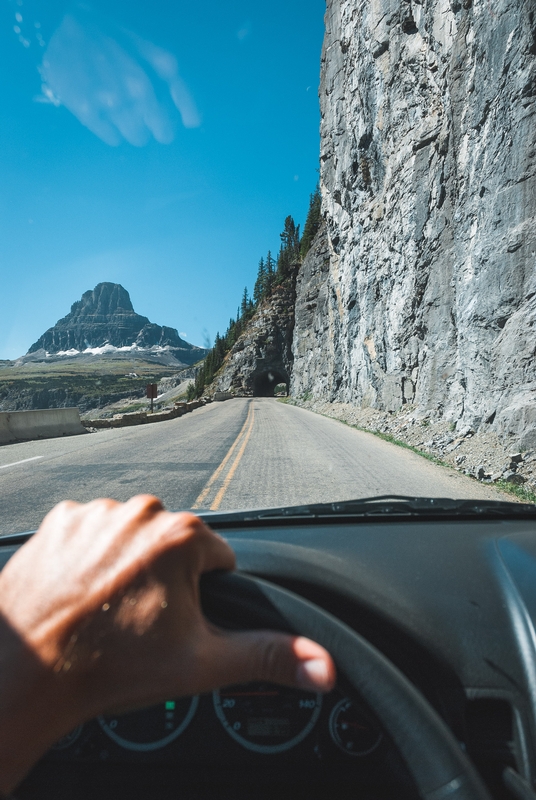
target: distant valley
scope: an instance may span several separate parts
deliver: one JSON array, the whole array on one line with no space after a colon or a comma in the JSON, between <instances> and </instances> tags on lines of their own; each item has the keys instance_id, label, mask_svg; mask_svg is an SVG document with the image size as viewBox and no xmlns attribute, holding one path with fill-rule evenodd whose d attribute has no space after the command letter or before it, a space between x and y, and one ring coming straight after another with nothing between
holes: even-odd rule
<instances>
[{"instance_id":1,"label":"distant valley","mask_svg":"<svg viewBox=\"0 0 536 800\"><path fill-rule=\"evenodd\" d=\"M117 402L144 397L146 384L168 378L164 385L169 392L173 385L179 386L197 374L194 365L205 357L207 351L182 340L176 329L155 324L134 311L128 291L118 283L100 283L95 288L84 293L81 299L73 304L69 313L50 328L30 347L27 354L13 361L0 361L0 410L7 411L43 408L78 406L82 414Z\"/></svg>"}]
</instances>

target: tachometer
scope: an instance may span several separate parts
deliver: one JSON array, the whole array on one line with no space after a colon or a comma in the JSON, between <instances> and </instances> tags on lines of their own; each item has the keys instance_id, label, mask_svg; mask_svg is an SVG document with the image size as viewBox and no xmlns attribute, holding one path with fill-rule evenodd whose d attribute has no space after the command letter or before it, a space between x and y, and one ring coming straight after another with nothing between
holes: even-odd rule
<instances>
[{"instance_id":1,"label":"tachometer","mask_svg":"<svg viewBox=\"0 0 536 800\"><path fill-rule=\"evenodd\" d=\"M309 692L304 692L267 683L252 683L250 684L230 687L213 693L215 711L229 735L247 749L260 753L273 754L290 749L303 740L312 730L320 713L323 695Z\"/></svg>"},{"instance_id":2,"label":"tachometer","mask_svg":"<svg viewBox=\"0 0 536 800\"><path fill-rule=\"evenodd\" d=\"M121 715L114 715L101 716L97 719L105 733L114 741L125 749L136 751L150 751L159 749L169 744L182 734L194 716L199 700L198 696L190 698L166 701L154 707Z\"/></svg>"},{"instance_id":3,"label":"tachometer","mask_svg":"<svg viewBox=\"0 0 536 800\"><path fill-rule=\"evenodd\" d=\"M352 756L362 756L367 755L377 748L382 738L382 734L373 720L367 712L348 698L344 698L336 704L331 713L329 724L331 736L336 745L345 753Z\"/></svg>"}]
</instances>

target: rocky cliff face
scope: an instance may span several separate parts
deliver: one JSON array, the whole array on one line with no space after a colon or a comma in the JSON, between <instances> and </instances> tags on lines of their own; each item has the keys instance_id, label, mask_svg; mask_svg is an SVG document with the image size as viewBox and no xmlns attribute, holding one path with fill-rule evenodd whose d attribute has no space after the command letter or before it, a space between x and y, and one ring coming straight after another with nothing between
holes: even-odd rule
<instances>
[{"instance_id":1,"label":"rocky cliff face","mask_svg":"<svg viewBox=\"0 0 536 800\"><path fill-rule=\"evenodd\" d=\"M190 344L180 338L176 329L151 323L149 319L136 313L133 308L129 294L120 284L100 283L95 288L84 293L81 299L72 305L70 313L48 330L29 348L29 354L42 350L52 354L72 350L83 351L89 348L99 348L106 344L116 347L128 347L134 345L141 348L149 348L157 346L172 348L173 355L181 364L191 364L204 357L206 351Z\"/></svg>"},{"instance_id":2,"label":"rocky cliff face","mask_svg":"<svg viewBox=\"0 0 536 800\"><path fill-rule=\"evenodd\" d=\"M240 394L260 396L273 396L274 389L280 383L286 383L289 387L292 368L292 342L294 322L295 287L295 272L288 285L276 287L268 298L261 303L254 316L229 353L224 364L211 389L215 391L230 391Z\"/></svg>"},{"instance_id":3,"label":"rocky cliff face","mask_svg":"<svg viewBox=\"0 0 536 800\"><path fill-rule=\"evenodd\" d=\"M328 0L320 93L322 118L321 183L325 224L298 277L292 393L395 410L407 402L462 425L514 434L523 446L536 446L536 10L531 0Z\"/></svg>"}]
</instances>

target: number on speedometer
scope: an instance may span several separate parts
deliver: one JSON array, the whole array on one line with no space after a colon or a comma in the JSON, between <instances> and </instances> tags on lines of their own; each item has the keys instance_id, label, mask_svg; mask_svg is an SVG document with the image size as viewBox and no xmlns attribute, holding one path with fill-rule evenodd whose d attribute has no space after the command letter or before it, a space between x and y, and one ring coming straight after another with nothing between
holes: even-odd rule
<instances>
[{"instance_id":1,"label":"number on speedometer","mask_svg":"<svg viewBox=\"0 0 536 800\"><path fill-rule=\"evenodd\" d=\"M300 691L267 683L251 683L251 684L229 687L213 693L215 711L229 735L247 749L260 753L272 754L282 752L293 747L303 740L312 730L320 713L323 695Z\"/></svg>"}]
</instances>

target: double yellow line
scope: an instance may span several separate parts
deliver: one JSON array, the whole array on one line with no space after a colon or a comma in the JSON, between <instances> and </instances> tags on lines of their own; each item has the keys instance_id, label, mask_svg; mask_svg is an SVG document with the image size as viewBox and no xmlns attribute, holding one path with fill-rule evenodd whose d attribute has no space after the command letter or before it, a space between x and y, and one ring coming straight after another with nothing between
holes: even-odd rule
<instances>
[{"instance_id":1,"label":"double yellow line","mask_svg":"<svg viewBox=\"0 0 536 800\"><path fill-rule=\"evenodd\" d=\"M192 507L192 509L199 509L202 505L206 505L206 500L213 491L217 491L209 507L212 512L218 510L225 494L230 484L244 453L253 428L255 415L253 403L250 401L248 413L244 424L238 435L221 463L215 471L198 497ZM232 458L237 446L239 448L234 459L225 475L225 470Z\"/></svg>"}]
</instances>

